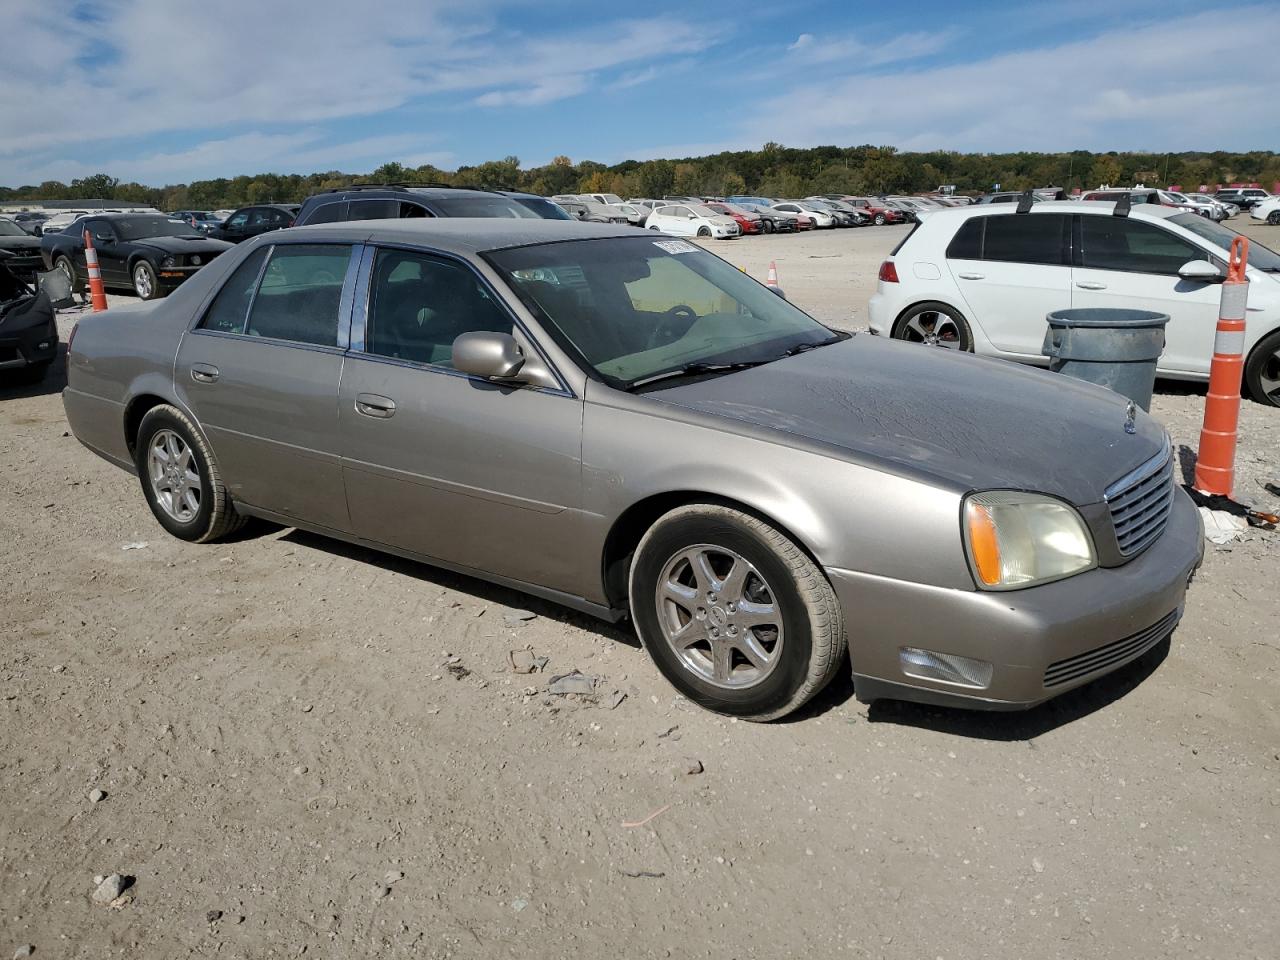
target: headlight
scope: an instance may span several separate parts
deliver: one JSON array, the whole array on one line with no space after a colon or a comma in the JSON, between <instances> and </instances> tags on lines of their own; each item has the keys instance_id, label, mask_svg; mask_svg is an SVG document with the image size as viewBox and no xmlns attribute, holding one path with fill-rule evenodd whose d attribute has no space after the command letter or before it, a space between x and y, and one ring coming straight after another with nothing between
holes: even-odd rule
<instances>
[{"instance_id":1,"label":"headlight","mask_svg":"<svg viewBox=\"0 0 1280 960\"><path fill-rule=\"evenodd\" d=\"M176 258L173 256L168 256L163 259L161 263L161 267L168 268L176 266Z\"/></svg>"},{"instance_id":2,"label":"headlight","mask_svg":"<svg viewBox=\"0 0 1280 960\"><path fill-rule=\"evenodd\" d=\"M1012 590L1061 579L1094 568L1097 562L1091 537L1078 511L1064 502L1044 495L1011 491L992 491L970 495L966 500L963 511L965 542L972 570L980 586L992 590Z\"/></svg>"}]
</instances>

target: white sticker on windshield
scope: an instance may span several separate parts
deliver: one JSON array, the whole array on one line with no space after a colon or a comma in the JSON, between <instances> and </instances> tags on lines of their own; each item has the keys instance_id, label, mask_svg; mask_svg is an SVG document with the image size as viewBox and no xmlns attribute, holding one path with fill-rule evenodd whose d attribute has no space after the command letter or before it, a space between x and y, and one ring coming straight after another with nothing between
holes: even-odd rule
<instances>
[{"instance_id":1,"label":"white sticker on windshield","mask_svg":"<svg viewBox=\"0 0 1280 960\"><path fill-rule=\"evenodd\" d=\"M699 248L684 241L676 240L664 240L662 241L654 241L654 245L671 254L683 254L697 251Z\"/></svg>"}]
</instances>

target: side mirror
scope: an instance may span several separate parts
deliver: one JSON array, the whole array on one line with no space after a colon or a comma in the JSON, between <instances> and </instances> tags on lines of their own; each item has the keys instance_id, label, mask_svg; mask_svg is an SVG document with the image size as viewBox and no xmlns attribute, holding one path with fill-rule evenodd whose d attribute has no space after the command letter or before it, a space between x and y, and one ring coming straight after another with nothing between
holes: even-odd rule
<instances>
[{"instance_id":1,"label":"side mirror","mask_svg":"<svg viewBox=\"0 0 1280 960\"><path fill-rule=\"evenodd\" d=\"M451 358L455 370L493 380L509 380L515 377L525 363L525 357L519 346L510 334L486 331L463 333L453 342Z\"/></svg>"},{"instance_id":2,"label":"side mirror","mask_svg":"<svg viewBox=\"0 0 1280 960\"><path fill-rule=\"evenodd\" d=\"M1194 260L1183 264L1179 269L1178 274L1181 279L1195 282L1210 283L1222 282L1225 278L1221 270L1214 264L1206 260Z\"/></svg>"}]
</instances>

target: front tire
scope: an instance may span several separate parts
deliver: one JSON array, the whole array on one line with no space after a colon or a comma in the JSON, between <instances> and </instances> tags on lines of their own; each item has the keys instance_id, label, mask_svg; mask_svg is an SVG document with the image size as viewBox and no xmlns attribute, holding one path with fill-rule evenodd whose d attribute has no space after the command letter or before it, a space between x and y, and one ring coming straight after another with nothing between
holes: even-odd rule
<instances>
[{"instance_id":1,"label":"front tire","mask_svg":"<svg viewBox=\"0 0 1280 960\"><path fill-rule=\"evenodd\" d=\"M1267 405L1280 407L1280 329L1263 338L1255 345L1246 362L1244 373L1244 381L1249 394L1255 401Z\"/></svg>"},{"instance_id":2,"label":"front tire","mask_svg":"<svg viewBox=\"0 0 1280 960\"><path fill-rule=\"evenodd\" d=\"M190 419L176 407L165 404L150 409L141 420L134 449L135 463L146 500L158 522L174 537L192 542L204 543L218 539L241 527L245 521L234 508L212 452Z\"/></svg>"},{"instance_id":3,"label":"front tire","mask_svg":"<svg viewBox=\"0 0 1280 960\"><path fill-rule=\"evenodd\" d=\"M873 219L875 225L880 226L885 224L886 220L885 214L881 213L875 215Z\"/></svg>"},{"instance_id":4,"label":"front tire","mask_svg":"<svg viewBox=\"0 0 1280 960\"><path fill-rule=\"evenodd\" d=\"M79 289L79 283L73 263L67 256L58 256L54 263L54 267L63 273L67 279L72 290L75 291Z\"/></svg>"},{"instance_id":5,"label":"front tire","mask_svg":"<svg viewBox=\"0 0 1280 960\"><path fill-rule=\"evenodd\" d=\"M134 290L137 296L144 301L154 299L160 296L158 281L154 267L147 260L138 260L132 268L131 273Z\"/></svg>"},{"instance_id":6,"label":"front tire","mask_svg":"<svg viewBox=\"0 0 1280 960\"><path fill-rule=\"evenodd\" d=\"M697 236L701 238L710 238L712 234L710 228L704 226L699 228L697 232Z\"/></svg>"},{"instance_id":7,"label":"front tire","mask_svg":"<svg viewBox=\"0 0 1280 960\"><path fill-rule=\"evenodd\" d=\"M973 339L968 323L957 310L941 302L925 302L915 305L901 315L892 330L891 337L895 339L958 350L964 352L973 352Z\"/></svg>"},{"instance_id":8,"label":"front tire","mask_svg":"<svg viewBox=\"0 0 1280 960\"><path fill-rule=\"evenodd\" d=\"M757 721L773 720L797 710L828 683L843 662L845 639L842 614L832 587L817 564L785 535L763 521L741 511L715 504L692 504L674 509L658 520L639 543L630 571L630 607L639 637L659 670L683 695L709 710Z\"/></svg>"}]
</instances>

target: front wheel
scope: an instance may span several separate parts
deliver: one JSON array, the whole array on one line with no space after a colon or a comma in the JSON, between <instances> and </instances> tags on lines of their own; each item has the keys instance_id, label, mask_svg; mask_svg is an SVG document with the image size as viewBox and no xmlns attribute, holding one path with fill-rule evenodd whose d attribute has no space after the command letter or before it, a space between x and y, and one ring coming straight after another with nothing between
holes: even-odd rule
<instances>
[{"instance_id":1,"label":"front wheel","mask_svg":"<svg viewBox=\"0 0 1280 960\"><path fill-rule=\"evenodd\" d=\"M54 267L62 273L67 280L72 290L76 290L78 285L78 280L74 266L70 259L65 256L58 256L54 263Z\"/></svg>"},{"instance_id":2,"label":"front wheel","mask_svg":"<svg viewBox=\"0 0 1280 960\"><path fill-rule=\"evenodd\" d=\"M878 226L885 224L886 220L885 214L881 213L874 216L874 224Z\"/></svg>"},{"instance_id":3,"label":"front wheel","mask_svg":"<svg viewBox=\"0 0 1280 960\"><path fill-rule=\"evenodd\" d=\"M775 225L772 220L762 219L761 224L761 232L767 234L771 234L775 232Z\"/></svg>"},{"instance_id":4,"label":"front wheel","mask_svg":"<svg viewBox=\"0 0 1280 960\"><path fill-rule=\"evenodd\" d=\"M895 339L969 352L973 352L973 341L969 326L963 316L948 305L937 302L925 302L914 306L902 315L894 326L891 336Z\"/></svg>"},{"instance_id":5,"label":"front wheel","mask_svg":"<svg viewBox=\"0 0 1280 960\"><path fill-rule=\"evenodd\" d=\"M233 506L212 452L190 419L176 407L162 404L147 411L140 424L134 449L135 463L145 497L157 521L174 537L193 542L210 542L228 534L242 526L244 521Z\"/></svg>"},{"instance_id":6,"label":"front wheel","mask_svg":"<svg viewBox=\"0 0 1280 960\"><path fill-rule=\"evenodd\" d=\"M159 287L154 267L147 260L140 260L133 266L131 274L135 292L141 300L150 300L156 298L159 294Z\"/></svg>"},{"instance_id":7,"label":"front wheel","mask_svg":"<svg viewBox=\"0 0 1280 960\"><path fill-rule=\"evenodd\" d=\"M712 232L709 228L704 226L699 228L697 232L697 236L701 238L708 238L712 236Z\"/></svg>"},{"instance_id":8,"label":"front wheel","mask_svg":"<svg viewBox=\"0 0 1280 960\"><path fill-rule=\"evenodd\" d=\"M758 518L726 506L693 503L668 512L646 534L637 548L630 574L631 615L646 650L664 676L685 696L709 710L759 721L777 719L799 708L827 684L840 667L846 646L841 610L828 580L814 561L784 534Z\"/></svg>"},{"instance_id":9,"label":"front wheel","mask_svg":"<svg viewBox=\"0 0 1280 960\"><path fill-rule=\"evenodd\" d=\"M1276 330L1257 343L1250 354L1245 366L1244 381L1250 396L1259 403L1280 407L1280 330Z\"/></svg>"}]
</instances>

